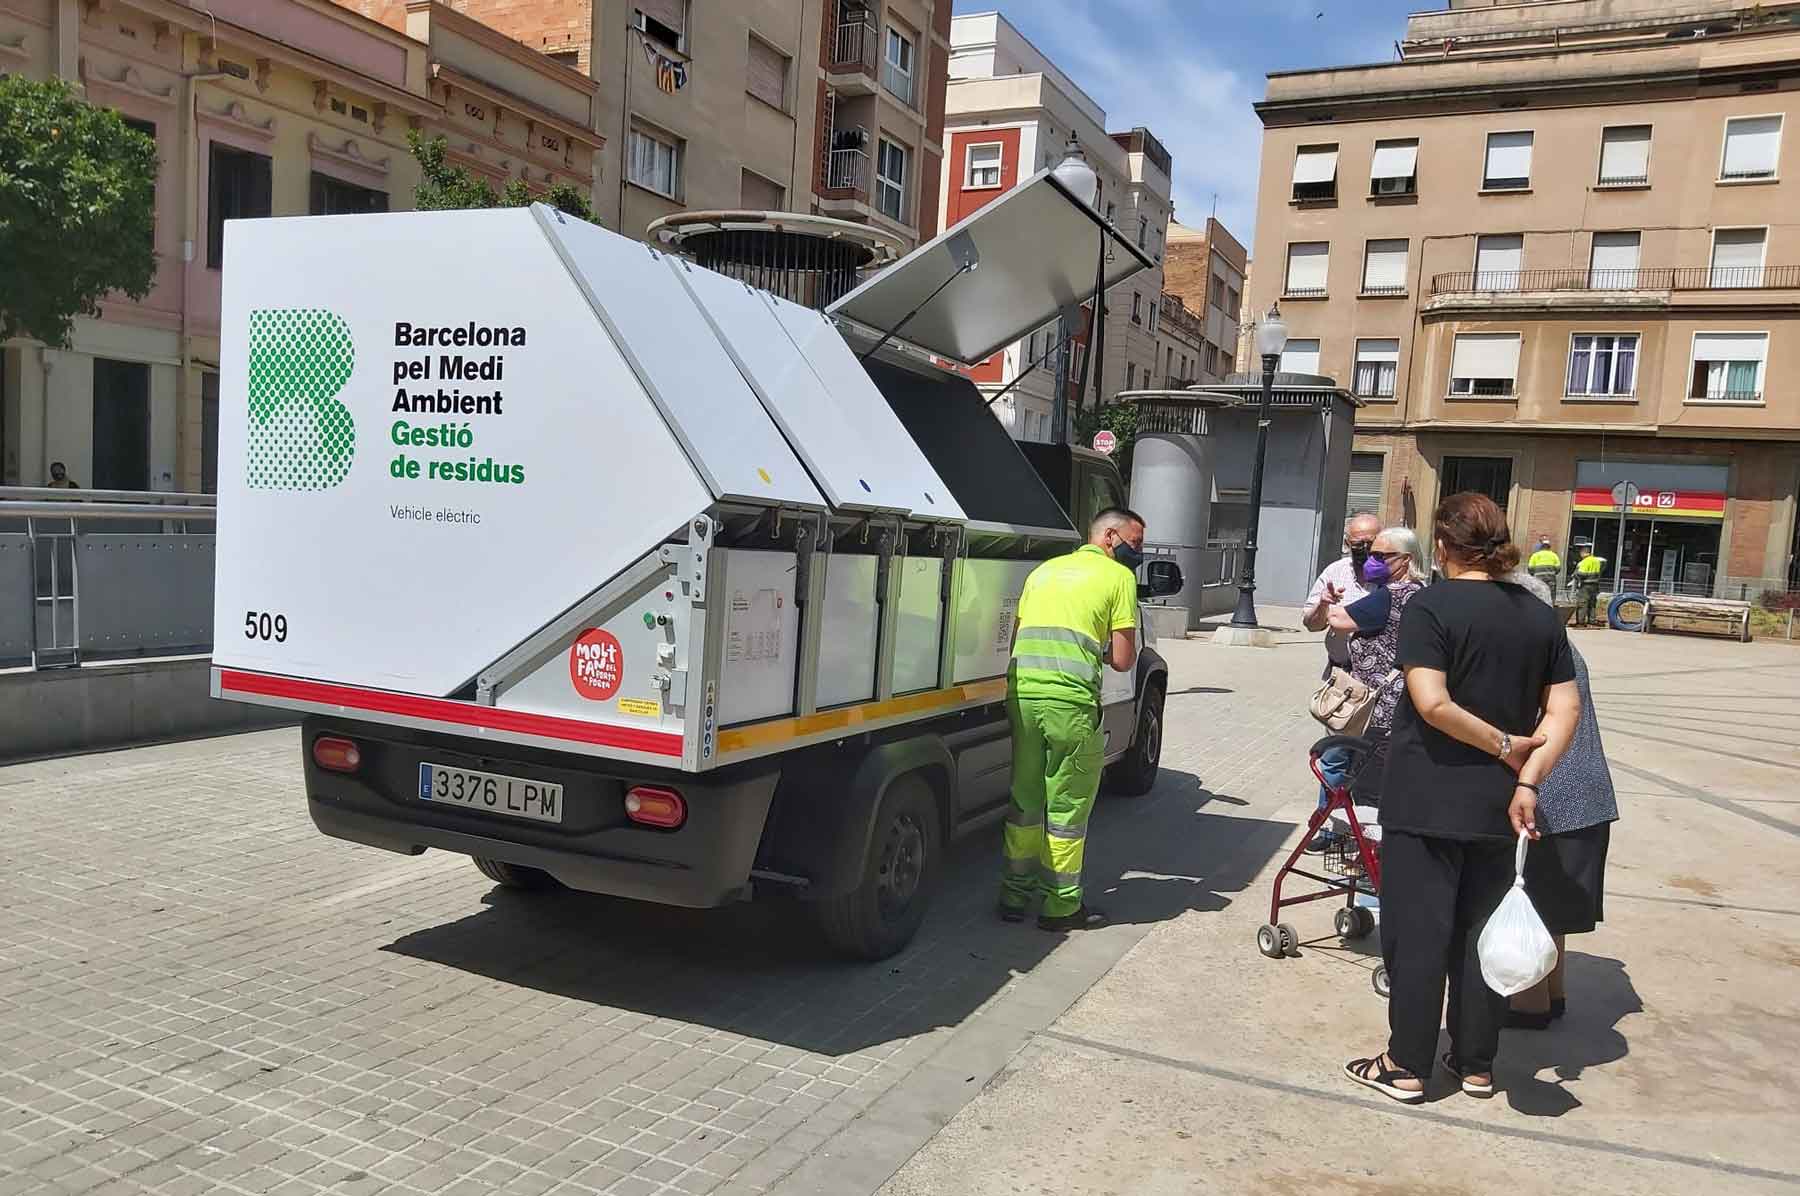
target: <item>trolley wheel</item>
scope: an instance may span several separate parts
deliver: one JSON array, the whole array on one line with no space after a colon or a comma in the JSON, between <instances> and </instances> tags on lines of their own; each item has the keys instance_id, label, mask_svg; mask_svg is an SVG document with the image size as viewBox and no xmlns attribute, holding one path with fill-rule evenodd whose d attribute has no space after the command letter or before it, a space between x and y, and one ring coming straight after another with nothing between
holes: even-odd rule
<instances>
[{"instance_id":1,"label":"trolley wheel","mask_svg":"<svg viewBox=\"0 0 1800 1196\"><path fill-rule=\"evenodd\" d=\"M1355 908L1357 931L1355 937L1360 938L1366 937L1374 933L1377 927L1377 919L1373 910L1363 907Z\"/></svg>"},{"instance_id":2,"label":"trolley wheel","mask_svg":"<svg viewBox=\"0 0 1800 1196\"><path fill-rule=\"evenodd\" d=\"M1297 933L1291 924L1282 923L1277 928L1282 953L1286 955L1297 955L1299 943Z\"/></svg>"},{"instance_id":3,"label":"trolley wheel","mask_svg":"<svg viewBox=\"0 0 1800 1196\"><path fill-rule=\"evenodd\" d=\"M1346 907L1337 910L1334 916L1334 929L1339 938L1350 939L1360 937L1360 923L1356 915L1359 911L1354 908Z\"/></svg>"},{"instance_id":4,"label":"trolley wheel","mask_svg":"<svg viewBox=\"0 0 1800 1196\"><path fill-rule=\"evenodd\" d=\"M1378 965L1371 978L1374 991L1384 1000L1389 998L1390 992L1390 978L1385 965Z\"/></svg>"},{"instance_id":5,"label":"trolley wheel","mask_svg":"<svg viewBox=\"0 0 1800 1196\"><path fill-rule=\"evenodd\" d=\"M1276 926L1271 924L1266 924L1258 929L1256 937L1259 950L1265 956L1272 959L1283 958L1284 950L1281 945L1281 939L1280 932Z\"/></svg>"}]
</instances>

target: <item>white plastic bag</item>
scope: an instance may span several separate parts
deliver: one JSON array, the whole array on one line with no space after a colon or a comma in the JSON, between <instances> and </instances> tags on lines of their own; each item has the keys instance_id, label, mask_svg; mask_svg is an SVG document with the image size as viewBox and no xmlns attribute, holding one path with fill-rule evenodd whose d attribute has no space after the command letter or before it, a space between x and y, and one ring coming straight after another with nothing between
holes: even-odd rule
<instances>
[{"instance_id":1,"label":"white plastic bag","mask_svg":"<svg viewBox=\"0 0 1800 1196\"><path fill-rule=\"evenodd\" d=\"M1551 973L1558 959L1555 944L1525 891L1523 871L1530 838L1523 832L1519 836L1515 859L1515 881L1488 920L1478 940L1478 952L1483 977L1489 987L1502 996L1511 996L1532 987Z\"/></svg>"}]
</instances>

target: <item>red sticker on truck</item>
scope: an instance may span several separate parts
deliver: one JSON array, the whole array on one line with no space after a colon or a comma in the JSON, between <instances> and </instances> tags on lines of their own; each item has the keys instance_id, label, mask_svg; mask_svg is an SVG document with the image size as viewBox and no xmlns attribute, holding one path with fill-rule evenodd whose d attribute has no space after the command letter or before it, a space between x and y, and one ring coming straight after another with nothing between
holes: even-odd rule
<instances>
[{"instance_id":1,"label":"red sticker on truck","mask_svg":"<svg viewBox=\"0 0 1800 1196\"><path fill-rule=\"evenodd\" d=\"M623 662L622 648L615 635L603 629L591 628L581 633L570 649L569 664L571 680L577 693L584 698L596 701L606 701L615 697L621 687Z\"/></svg>"}]
</instances>

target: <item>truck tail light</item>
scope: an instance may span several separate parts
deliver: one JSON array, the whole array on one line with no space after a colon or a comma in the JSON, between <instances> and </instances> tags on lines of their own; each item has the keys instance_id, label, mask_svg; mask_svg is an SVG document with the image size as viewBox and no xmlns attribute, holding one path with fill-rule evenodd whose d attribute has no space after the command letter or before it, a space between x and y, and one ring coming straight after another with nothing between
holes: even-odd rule
<instances>
[{"instance_id":1,"label":"truck tail light","mask_svg":"<svg viewBox=\"0 0 1800 1196\"><path fill-rule=\"evenodd\" d=\"M318 766L326 770L343 773L355 773L362 763L360 750L354 742L344 738L324 736L315 740L312 747L313 759Z\"/></svg>"},{"instance_id":2,"label":"truck tail light","mask_svg":"<svg viewBox=\"0 0 1800 1196\"><path fill-rule=\"evenodd\" d=\"M628 818L640 824L667 829L679 828L685 821L687 811L683 798L675 790L659 787L637 786L630 789L625 796L624 805Z\"/></svg>"}]
</instances>

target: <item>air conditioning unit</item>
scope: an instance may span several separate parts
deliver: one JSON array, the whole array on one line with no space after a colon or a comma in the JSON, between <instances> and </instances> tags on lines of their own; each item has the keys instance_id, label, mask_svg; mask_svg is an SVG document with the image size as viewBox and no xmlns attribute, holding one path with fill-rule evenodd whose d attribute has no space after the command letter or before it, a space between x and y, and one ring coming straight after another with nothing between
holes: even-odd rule
<instances>
[{"instance_id":1,"label":"air conditioning unit","mask_svg":"<svg viewBox=\"0 0 1800 1196\"><path fill-rule=\"evenodd\" d=\"M1394 176L1375 179L1375 195L1392 195L1411 194L1414 189L1414 176Z\"/></svg>"}]
</instances>

